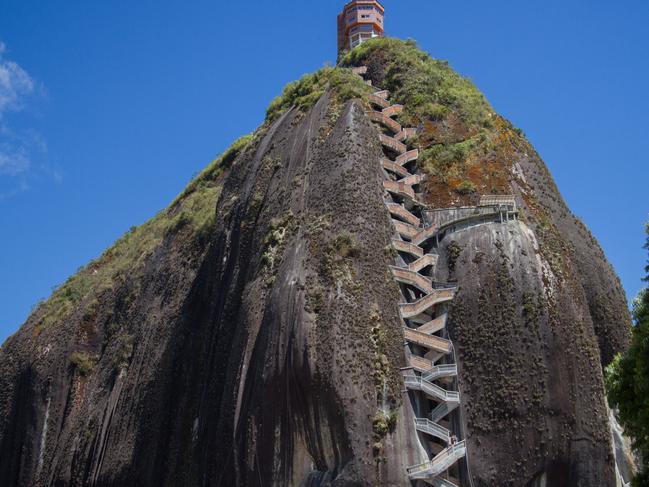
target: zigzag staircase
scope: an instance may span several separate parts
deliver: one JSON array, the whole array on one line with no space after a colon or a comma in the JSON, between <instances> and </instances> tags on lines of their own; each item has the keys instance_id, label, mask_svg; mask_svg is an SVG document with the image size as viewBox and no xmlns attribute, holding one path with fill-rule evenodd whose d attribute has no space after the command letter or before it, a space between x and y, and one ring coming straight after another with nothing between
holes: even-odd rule
<instances>
[{"instance_id":1,"label":"zigzag staircase","mask_svg":"<svg viewBox=\"0 0 649 487\"><path fill-rule=\"evenodd\" d=\"M426 252L423 245L432 238L437 237L437 228L423 226L423 211L425 207L418 196L417 187L425 178L416 172L416 164L419 154L417 149L408 150L407 141L417 133L415 128L403 128L393 117L403 112L403 106L389 104L389 91L380 90L369 96L369 102L375 109L368 110L367 116L382 128L379 138L384 150L384 157L379 161L386 177L383 183L385 205L391 216L395 230L393 246L397 256L391 270L402 291L402 301L399 305L410 366L404 370L404 383L410 394L420 396L415 398L422 406L424 416L417 418L413 427L419 432L422 445L429 454L427 461L407 469L409 478L414 482L421 481L440 487L457 487L459 481L450 477L450 472L466 454L465 441L456 441L460 433L451 431L453 422L449 416L460 404L460 396L456 386L458 369L454 359L454 351L446 329L446 304L454 298L456 288L451 285L437 283L430 277L436 270L437 255ZM367 67L352 68L361 77L367 73Z\"/></svg>"}]
</instances>

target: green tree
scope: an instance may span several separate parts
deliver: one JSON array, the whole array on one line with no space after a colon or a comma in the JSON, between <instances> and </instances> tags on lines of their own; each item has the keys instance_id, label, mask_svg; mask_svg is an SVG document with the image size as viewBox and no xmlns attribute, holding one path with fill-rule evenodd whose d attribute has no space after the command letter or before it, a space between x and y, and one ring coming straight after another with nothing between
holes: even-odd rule
<instances>
[{"instance_id":1,"label":"green tree","mask_svg":"<svg viewBox=\"0 0 649 487\"><path fill-rule=\"evenodd\" d=\"M626 354L619 354L607 368L606 373L606 383L609 402L612 407L618 408L620 421L626 432L633 440L634 447L641 455L645 464L643 469L633 481L633 487L644 487L649 486L649 422L649 288L644 287L633 301L633 316L635 324L630 347ZM646 227L647 239L644 248L649 250L649 222ZM649 260L645 268L646 276L643 281L649 282Z\"/></svg>"}]
</instances>

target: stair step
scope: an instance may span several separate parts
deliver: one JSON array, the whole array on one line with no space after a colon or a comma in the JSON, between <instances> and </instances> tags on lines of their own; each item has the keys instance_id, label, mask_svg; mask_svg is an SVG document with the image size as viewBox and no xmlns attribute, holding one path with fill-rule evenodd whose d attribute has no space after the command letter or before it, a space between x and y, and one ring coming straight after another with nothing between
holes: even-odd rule
<instances>
[{"instance_id":1,"label":"stair step","mask_svg":"<svg viewBox=\"0 0 649 487\"><path fill-rule=\"evenodd\" d=\"M405 177L409 176L411 174L403 166L399 165L387 158L381 158L381 164L384 169L400 176Z\"/></svg>"},{"instance_id":2,"label":"stair step","mask_svg":"<svg viewBox=\"0 0 649 487\"><path fill-rule=\"evenodd\" d=\"M389 97L390 93L388 90L380 90L376 92L375 91L374 95L381 98L385 100Z\"/></svg>"},{"instance_id":3,"label":"stair step","mask_svg":"<svg viewBox=\"0 0 649 487\"><path fill-rule=\"evenodd\" d=\"M418 465L412 466L407 469L409 476L411 480L423 480L429 482L438 477L466 455L466 443L463 441L449 446L444 450L436 455L433 459Z\"/></svg>"},{"instance_id":4,"label":"stair step","mask_svg":"<svg viewBox=\"0 0 649 487\"><path fill-rule=\"evenodd\" d=\"M417 235L417 228L407 223L397 220L392 219L392 222L398 234L403 238L410 239Z\"/></svg>"},{"instance_id":5,"label":"stair step","mask_svg":"<svg viewBox=\"0 0 649 487\"><path fill-rule=\"evenodd\" d=\"M410 175L398 181L400 182L411 186L419 184L425 179L425 175L415 174L410 174Z\"/></svg>"},{"instance_id":6,"label":"stair step","mask_svg":"<svg viewBox=\"0 0 649 487\"><path fill-rule=\"evenodd\" d=\"M399 306L402 318L407 319L421 314L433 307L444 302L450 301L454 298L455 290L454 288L450 288L446 289L434 289L433 292L428 295L423 297L418 300L411 303L401 303Z\"/></svg>"},{"instance_id":7,"label":"stair step","mask_svg":"<svg viewBox=\"0 0 649 487\"><path fill-rule=\"evenodd\" d=\"M428 481L430 483L435 487L458 487L459 485L459 480L457 479L452 478L446 479L439 477L434 478Z\"/></svg>"},{"instance_id":8,"label":"stair step","mask_svg":"<svg viewBox=\"0 0 649 487\"><path fill-rule=\"evenodd\" d=\"M433 367L433 363L429 360L423 357L415 355L410 355L409 359L409 363L412 368L417 371L422 373L429 370Z\"/></svg>"},{"instance_id":9,"label":"stair step","mask_svg":"<svg viewBox=\"0 0 649 487\"><path fill-rule=\"evenodd\" d=\"M402 205L394 203L386 203L386 206L391 214L404 220L408 223L414 226L419 228L421 224L421 220L413 214Z\"/></svg>"},{"instance_id":10,"label":"stair step","mask_svg":"<svg viewBox=\"0 0 649 487\"><path fill-rule=\"evenodd\" d=\"M446 327L447 315L445 312L443 315L424 324L418 327L417 330L422 333L433 334L444 329Z\"/></svg>"},{"instance_id":11,"label":"stair step","mask_svg":"<svg viewBox=\"0 0 649 487\"><path fill-rule=\"evenodd\" d=\"M402 141L410 138L415 136L417 132L417 128L402 128L401 132L400 132L395 135L395 139Z\"/></svg>"},{"instance_id":12,"label":"stair step","mask_svg":"<svg viewBox=\"0 0 649 487\"><path fill-rule=\"evenodd\" d=\"M444 364L442 365L435 366L430 369L422 374L422 378L427 381L432 382L441 379L445 379L453 377L457 377L457 364Z\"/></svg>"},{"instance_id":13,"label":"stair step","mask_svg":"<svg viewBox=\"0 0 649 487\"><path fill-rule=\"evenodd\" d=\"M369 102L382 108L386 108L390 106L389 102L385 99L375 94L372 94L368 96L368 100Z\"/></svg>"},{"instance_id":14,"label":"stair step","mask_svg":"<svg viewBox=\"0 0 649 487\"><path fill-rule=\"evenodd\" d=\"M420 377L410 375L404 377L404 383L407 389L422 392L431 398L437 401L441 401L442 404L449 404L449 410L455 408L459 402L459 393L454 391L448 391L441 387L425 380Z\"/></svg>"},{"instance_id":15,"label":"stair step","mask_svg":"<svg viewBox=\"0 0 649 487\"><path fill-rule=\"evenodd\" d=\"M431 280L420 274L407 269L394 266L390 266L393 276L398 282L415 287L424 293L432 292L432 287Z\"/></svg>"},{"instance_id":16,"label":"stair step","mask_svg":"<svg viewBox=\"0 0 649 487\"><path fill-rule=\"evenodd\" d=\"M396 250L413 256L419 258L423 256L423 249L408 242L401 240L393 240L392 243L393 248Z\"/></svg>"},{"instance_id":17,"label":"stair step","mask_svg":"<svg viewBox=\"0 0 649 487\"><path fill-rule=\"evenodd\" d=\"M438 228L433 225L425 228L413 239L413 243L417 245L421 245L428 240L436 236L438 232Z\"/></svg>"},{"instance_id":18,"label":"stair step","mask_svg":"<svg viewBox=\"0 0 649 487\"><path fill-rule=\"evenodd\" d=\"M451 432L447 429L438 424L434 423L426 418L416 418L415 421L415 428L419 431L439 439L448 445L451 441Z\"/></svg>"},{"instance_id":19,"label":"stair step","mask_svg":"<svg viewBox=\"0 0 649 487\"><path fill-rule=\"evenodd\" d=\"M414 202L415 198L416 198L415 193L411 186L403 183L399 181L384 181L383 186L385 190L407 200L410 200Z\"/></svg>"},{"instance_id":20,"label":"stair step","mask_svg":"<svg viewBox=\"0 0 649 487\"><path fill-rule=\"evenodd\" d=\"M448 415L456 409L459 403L449 402L442 402L432 411L429 419L434 422L439 422Z\"/></svg>"},{"instance_id":21,"label":"stair step","mask_svg":"<svg viewBox=\"0 0 649 487\"><path fill-rule=\"evenodd\" d=\"M409 269L418 272L426 267L430 266L435 268L438 261L438 255L434 254L426 254L421 257L415 261L409 264Z\"/></svg>"},{"instance_id":22,"label":"stair step","mask_svg":"<svg viewBox=\"0 0 649 487\"><path fill-rule=\"evenodd\" d=\"M409 162L417 160L419 156L419 152L417 148L406 152L405 150L396 158L395 162L400 165L404 165ZM404 148L406 147L402 144Z\"/></svg>"},{"instance_id":23,"label":"stair step","mask_svg":"<svg viewBox=\"0 0 649 487\"><path fill-rule=\"evenodd\" d=\"M397 104L393 105L392 105L387 108L383 109L382 113L388 117L392 117L396 115L401 114L403 111L404 106Z\"/></svg>"},{"instance_id":24,"label":"stair step","mask_svg":"<svg viewBox=\"0 0 649 487\"><path fill-rule=\"evenodd\" d=\"M430 444L429 442L430 449L433 457L437 455L446 449L447 446L445 446L441 444L433 442L431 442Z\"/></svg>"},{"instance_id":25,"label":"stair step","mask_svg":"<svg viewBox=\"0 0 649 487\"><path fill-rule=\"evenodd\" d=\"M382 124L395 133L399 133L401 130L401 125L397 122L383 113L377 111L371 110L367 112L368 117L374 122Z\"/></svg>"},{"instance_id":26,"label":"stair step","mask_svg":"<svg viewBox=\"0 0 649 487\"><path fill-rule=\"evenodd\" d=\"M388 136L384 134L380 134L380 140L383 145L393 150L399 154L404 154L407 150L406 146L392 137ZM396 162L399 163L399 161Z\"/></svg>"},{"instance_id":27,"label":"stair step","mask_svg":"<svg viewBox=\"0 0 649 487\"><path fill-rule=\"evenodd\" d=\"M433 335L428 335L406 327L404 330L404 335L406 340L426 348L432 350L447 354L452 352L452 345L450 341Z\"/></svg>"}]
</instances>

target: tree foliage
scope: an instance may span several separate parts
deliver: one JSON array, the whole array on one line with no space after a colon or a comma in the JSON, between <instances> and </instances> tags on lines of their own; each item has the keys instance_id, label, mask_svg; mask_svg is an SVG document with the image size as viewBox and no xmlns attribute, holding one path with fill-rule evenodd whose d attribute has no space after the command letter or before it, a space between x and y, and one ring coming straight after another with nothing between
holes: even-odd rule
<instances>
[{"instance_id":1,"label":"tree foliage","mask_svg":"<svg viewBox=\"0 0 649 487\"><path fill-rule=\"evenodd\" d=\"M647 465L649 458L649 288L645 287L633 301L633 316L635 324L630 348L626 354L619 354L607 368L606 373L606 384L610 406L618 408L620 421L626 432L633 439L634 447L641 455L645 464L643 469L636 477L633 482L633 487L640 487L649 486L649 469ZM649 222L646 227L647 239L644 248L649 249ZM645 270L647 274L644 280L649 282L649 260Z\"/></svg>"}]
</instances>

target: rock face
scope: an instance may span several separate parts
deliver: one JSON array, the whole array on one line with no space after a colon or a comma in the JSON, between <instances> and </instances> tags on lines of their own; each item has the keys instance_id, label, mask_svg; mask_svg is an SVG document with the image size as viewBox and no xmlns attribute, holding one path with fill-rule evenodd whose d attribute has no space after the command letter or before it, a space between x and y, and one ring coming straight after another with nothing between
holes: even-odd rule
<instances>
[{"instance_id":1,"label":"rock face","mask_svg":"<svg viewBox=\"0 0 649 487\"><path fill-rule=\"evenodd\" d=\"M381 152L377 129L364 113L365 101L339 96L345 86L332 78L326 92L307 107L298 102L222 158L151 223L129 235L53 294L0 349L0 486L409 486L406 468L420 459L422 447L399 369L405 366L403 327L398 314L399 290L388 270L394 259L389 246L394 233L383 199ZM439 243L438 278L457 283L458 292L449 316L449 327L458 357L462 424L468 444L468 466L461 475L462 485L487 486L615 486L615 464L602 381L602 366L627 345L630 320L619 282L596 242L567 209L544 164L524 139L494 113L491 125L476 132L465 112L439 98L438 106L403 115L419 128L417 138L408 143L435 158L420 168L429 178L423 194L431 208L472 204L479 193L514 194L521 208L519 221L466 226L447 233ZM411 44L377 40L343 63L366 64L373 83L400 94L407 76L420 76L419 83L434 91L446 80L430 81L415 62L400 62L396 48L419 60ZM438 146L460 144L476 138L460 169L447 164L447 178L438 171Z\"/></svg>"}]
</instances>

